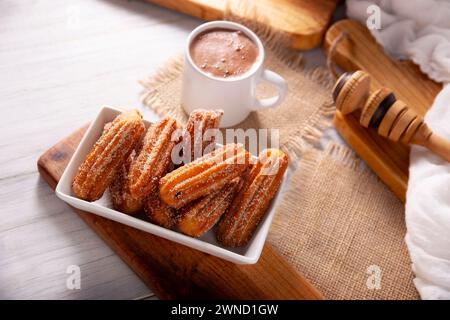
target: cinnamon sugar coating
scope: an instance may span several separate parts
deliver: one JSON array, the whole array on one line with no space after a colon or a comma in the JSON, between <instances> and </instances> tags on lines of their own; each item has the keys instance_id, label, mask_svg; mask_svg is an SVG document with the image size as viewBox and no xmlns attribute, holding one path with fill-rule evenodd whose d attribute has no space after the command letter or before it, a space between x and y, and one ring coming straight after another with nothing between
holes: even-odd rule
<instances>
[{"instance_id":1,"label":"cinnamon sugar coating","mask_svg":"<svg viewBox=\"0 0 450 320\"><path fill-rule=\"evenodd\" d=\"M180 208L192 201L212 193L219 190L225 185L235 178L241 175L249 165L250 155L242 145L233 143L221 147L208 154L169 173L160 180L160 196L162 200L170 206L176 208Z\"/></svg>"},{"instance_id":2,"label":"cinnamon sugar coating","mask_svg":"<svg viewBox=\"0 0 450 320\"><path fill-rule=\"evenodd\" d=\"M158 192L154 192L156 193L147 198L145 202L144 209L147 217L151 222L163 227L170 229L174 227L176 221L177 211L166 204L160 199Z\"/></svg>"},{"instance_id":3,"label":"cinnamon sugar coating","mask_svg":"<svg viewBox=\"0 0 450 320\"><path fill-rule=\"evenodd\" d=\"M131 196L128 186L127 181L128 174L130 166L132 162L135 159L136 153L134 149L126 161L116 173L110 186L110 192L113 205L114 208L119 211L127 214L132 215L139 213L143 207L143 198L135 198Z\"/></svg>"},{"instance_id":4,"label":"cinnamon sugar coating","mask_svg":"<svg viewBox=\"0 0 450 320\"><path fill-rule=\"evenodd\" d=\"M72 186L73 191L77 197L87 201L94 201L100 198L112 181L117 169L120 168L136 145L143 136L145 129L141 114L136 110L132 110L119 115L109 124L105 128L101 136L97 141L79 168L79 170L73 181Z\"/></svg>"},{"instance_id":5,"label":"cinnamon sugar coating","mask_svg":"<svg viewBox=\"0 0 450 320\"><path fill-rule=\"evenodd\" d=\"M235 194L237 188L241 180L239 177L234 179L217 192L199 199L181 209L177 222L178 229L183 233L193 237L200 237L216 224L216 223L225 212L231 203Z\"/></svg>"},{"instance_id":6,"label":"cinnamon sugar coating","mask_svg":"<svg viewBox=\"0 0 450 320\"><path fill-rule=\"evenodd\" d=\"M226 246L232 247L243 246L247 244L265 213L272 199L275 195L280 185L288 165L288 156L281 151L276 149L267 149L259 155L257 163L254 164L240 191L234 199L228 211L220 222L217 231L217 238L220 243Z\"/></svg>"},{"instance_id":7,"label":"cinnamon sugar coating","mask_svg":"<svg viewBox=\"0 0 450 320\"><path fill-rule=\"evenodd\" d=\"M173 148L178 141L173 140L173 134L179 127L178 123L174 118L166 117L156 123L152 124L149 128L144 138L142 147L139 152L136 158L131 164L128 179L130 194L136 198L144 198L150 195L157 189L160 178L166 174L172 165L171 153Z\"/></svg>"},{"instance_id":8,"label":"cinnamon sugar coating","mask_svg":"<svg viewBox=\"0 0 450 320\"><path fill-rule=\"evenodd\" d=\"M183 156L183 162L188 163L202 156L207 147L215 142L214 136L215 130L218 130L221 118L223 114L223 110L213 110L195 109L190 115L183 134L183 151L187 152Z\"/></svg>"}]
</instances>

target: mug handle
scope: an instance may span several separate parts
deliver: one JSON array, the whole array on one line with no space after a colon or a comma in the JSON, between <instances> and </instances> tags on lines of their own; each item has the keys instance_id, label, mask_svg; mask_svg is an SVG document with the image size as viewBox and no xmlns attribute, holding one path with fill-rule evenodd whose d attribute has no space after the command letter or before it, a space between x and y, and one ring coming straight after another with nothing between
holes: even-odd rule
<instances>
[{"instance_id":1,"label":"mug handle","mask_svg":"<svg viewBox=\"0 0 450 320\"><path fill-rule=\"evenodd\" d=\"M281 103L284 99L287 93L288 89L287 83L283 77L272 71L264 69L260 77L260 82L265 81L270 83L276 86L278 91L278 95L268 98L263 99L259 99L255 98L254 106L253 106L252 110L255 111L274 107Z\"/></svg>"}]
</instances>

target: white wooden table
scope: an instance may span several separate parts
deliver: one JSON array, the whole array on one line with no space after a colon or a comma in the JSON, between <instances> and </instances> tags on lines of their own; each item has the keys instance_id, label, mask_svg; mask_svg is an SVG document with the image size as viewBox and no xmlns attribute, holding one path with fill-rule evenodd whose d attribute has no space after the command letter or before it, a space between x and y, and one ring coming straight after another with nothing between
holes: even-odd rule
<instances>
[{"instance_id":1,"label":"white wooden table","mask_svg":"<svg viewBox=\"0 0 450 320\"><path fill-rule=\"evenodd\" d=\"M182 50L186 35L202 21L145 3L114 0L0 0L0 106L2 114L0 129L0 298L66 299L81 298L129 298L152 297L152 293L141 281L68 206L56 198L52 189L40 178L36 168L36 162L40 154L59 140L93 118L101 105L131 106L143 109L140 100L141 87L137 81L144 78L173 54ZM81 290L69 290L65 284L69 276L66 272L69 265L79 265L81 272ZM144 109L145 116L151 119L156 117Z\"/></svg>"},{"instance_id":2,"label":"white wooden table","mask_svg":"<svg viewBox=\"0 0 450 320\"><path fill-rule=\"evenodd\" d=\"M52 189L40 178L36 168L36 161L44 151L94 117L102 104L140 108L148 119L153 120L157 117L142 106L140 99L141 87L137 81L152 73L163 62L183 49L186 35L202 21L146 3L121 0L0 0L0 105L2 116L0 128L0 299L134 299L155 297L143 283L66 204L57 199ZM72 265L80 266L82 288L70 290L66 284L68 277L67 268ZM311 65L324 64L323 55L320 49L306 54Z\"/></svg>"}]
</instances>

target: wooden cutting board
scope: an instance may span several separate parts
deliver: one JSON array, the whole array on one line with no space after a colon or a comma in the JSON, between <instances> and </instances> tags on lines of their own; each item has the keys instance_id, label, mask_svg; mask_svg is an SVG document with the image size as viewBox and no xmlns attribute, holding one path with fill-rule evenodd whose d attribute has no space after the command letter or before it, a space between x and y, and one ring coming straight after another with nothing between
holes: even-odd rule
<instances>
[{"instance_id":1,"label":"wooden cutting board","mask_svg":"<svg viewBox=\"0 0 450 320\"><path fill-rule=\"evenodd\" d=\"M219 20L223 19L228 6L238 17L251 19L256 18L261 18L276 30L286 32L291 38L293 47L299 49L311 49L320 45L322 39L336 6L337 0L323 0L319 1L313 0L248 0L246 1L234 0L146 0L155 4L193 16L205 20Z\"/></svg>"},{"instance_id":2,"label":"wooden cutting board","mask_svg":"<svg viewBox=\"0 0 450 320\"><path fill-rule=\"evenodd\" d=\"M80 210L73 209L141 278L155 293L160 299L213 299L217 298L228 299L323 299L321 293L279 255L269 244L265 245L259 263L252 265L237 265L176 243L161 238L150 234ZM87 125L61 141L44 153L38 160L38 169L43 178L54 188L58 181L87 128Z\"/></svg>"},{"instance_id":3,"label":"wooden cutting board","mask_svg":"<svg viewBox=\"0 0 450 320\"><path fill-rule=\"evenodd\" d=\"M423 74L418 67L410 61L395 61L384 53L383 49L376 42L367 28L356 21L350 20L342 20L329 27L325 37L324 46L327 51L335 39L345 32L348 36L338 43L333 61L345 71L364 70L372 76L372 91L382 86L392 89L397 97L423 116L432 104L435 97L442 87ZM378 135L375 130L362 127L359 123L359 113L344 116L337 110L334 122L337 130L344 139L390 188L401 201L405 201L408 176L409 160L409 147L402 144L393 142Z\"/></svg>"}]
</instances>

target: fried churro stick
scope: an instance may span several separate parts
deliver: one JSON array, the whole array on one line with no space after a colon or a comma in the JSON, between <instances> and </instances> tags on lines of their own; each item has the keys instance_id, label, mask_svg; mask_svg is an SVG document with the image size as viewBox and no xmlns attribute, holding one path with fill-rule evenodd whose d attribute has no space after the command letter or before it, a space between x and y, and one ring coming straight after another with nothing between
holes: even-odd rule
<instances>
[{"instance_id":1,"label":"fried churro stick","mask_svg":"<svg viewBox=\"0 0 450 320\"><path fill-rule=\"evenodd\" d=\"M256 164L254 164L242 188L233 201L228 211L220 222L217 231L217 238L219 242L226 246L234 247L246 245L265 213L271 201L279 187L288 165L288 156L281 151L276 149L267 149L261 153Z\"/></svg>"},{"instance_id":2,"label":"fried churro stick","mask_svg":"<svg viewBox=\"0 0 450 320\"><path fill-rule=\"evenodd\" d=\"M160 178L166 174L172 164L171 153L174 146L177 142L172 140L172 135L179 127L178 122L170 117L166 117L160 121L150 126L144 138L142 147L135 160L131 164L128 179L130 194L136 198L144 198L150 195L157 189Z\"/></svg>"},{"instance_id":3,"label":"fried churro stick","mask_svg":"<svg viewBox=\"0 0 450 320\"><path fill-rule=\"evenodd\" d=\"M227 144L204 156L195 160L169 173L160 180L160 196L162 200L170 206L176 208L180 208L194 200L219 190L226 184L243 173L249 165L250 155L241 144Z\"/></svg>"},{"instance_id":4,"label":"fried churro stick","mask_svg":"<svg viewBox=\"0 0 450 320\"><path fill-rule=\"evenodd\" d=\"M136 109L119 115L104 129L103 133L79 168L78 174L76 175L72 184L73 191L77 197L87 201L94 201L100 198L111 182L117 169L121 167L144 133L145 129L141 114Z\"/></svg>"},{"instance_id":5,"label":"fried churro stick","mask_svg":"<svg viewBox=\"0 0 450 320\"><path fill-rule=\"evenodd\" d=\"M217 222L232 202L236 190L240 182L241 178L238 177L234 179L217 192L199 199L181 209L177 222L177 226L181 232L193 237L200 237L216 224Z\"/></svg>"},{"instance_id":6,"label":"fried churro stick","mask_svg":"<svg viewBox=\"0 0 450 320\"><path fill-rule=\"evenodd\" d=\"M221 118L223 114L223 110L211 110L195 109L190 115L183 134L183 151L187 152L183 156L184 163L188 163L202 156L206 148L210 145L214 143L215 131L218 130Z\"/></svg>"},{"instance_id":7,"label":"fried churro stick","mask_svg":"<svg viewBox=\"0 0 450 320\"><path fill-rule=\"evenodd\" d=\"M110 191L113 207L117 210L127 214L132 215L139 213L143 207L143 198L135 198L131 196L127 183L127 179L130 166L132 162L135 159L136 153L134 149L127 160L117 172L110 186Z\"/></svg>"},{"instance_id":8,"label":"fried churro stick","mask_svg":"<svg viewBox=\"0 0 450 320\"><path fill-rule=\"evenodd\" d=\"M158 192L148 198L145 203L144 208L146 215L150 221L160 226L170 229L174 227L177 214L176 209L170 207L160 199Z\"/></svg>"}]
</instances>

